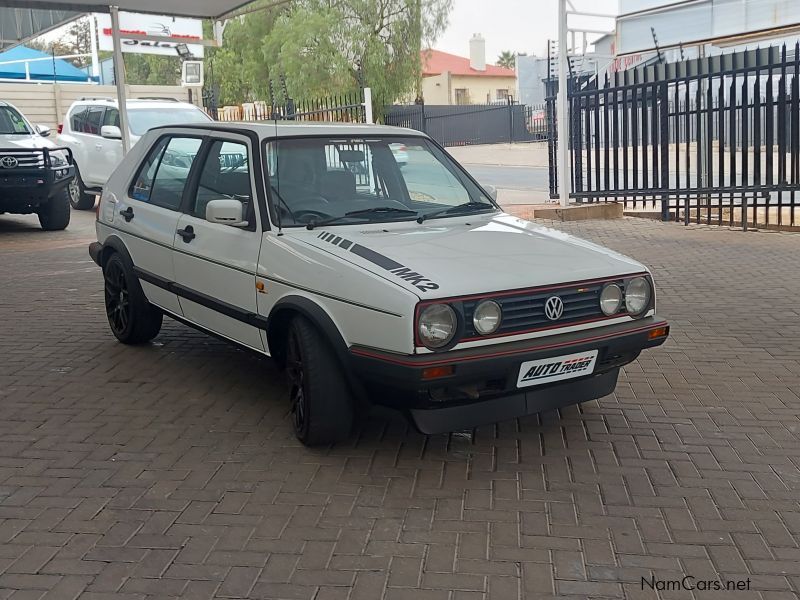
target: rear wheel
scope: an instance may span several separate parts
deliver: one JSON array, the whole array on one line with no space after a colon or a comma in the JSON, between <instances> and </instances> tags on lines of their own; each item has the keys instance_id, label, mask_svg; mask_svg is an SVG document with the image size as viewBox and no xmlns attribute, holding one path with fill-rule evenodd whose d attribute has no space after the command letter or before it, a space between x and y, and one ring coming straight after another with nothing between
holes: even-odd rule
<instances>
[{"instance_id":1,"label":"rear wheel","mask_svg":"<svg viewBox=\"0 0 800 600\"><path fill-rule=\"evenodd\" d=\"M103 268L106 313L111 330L118 340L126 344L136 344L150 341L160 332L163 316L160 310L148 302L132 269L119 253L114 253L107 261Z\"/></svg>"},{"instance_id":2,"label":"rear wheel","mask_svg":"<svg viewBox=\"0 0 800 600\"><path fill-rule=\"evenodd\" d=\"M86 189L83 183L77 166L75 166L75 176L69 185L70 205L77 210L90 210L94 207L96 199L95 195L86 193Z\"/></svg>"},{"instance_id":3,"label":"rear wheel","mask_svg":"<svg viewBox=\"0 0 800 600\"><path fill-rule=\"evenodd\" d=\"M295 434L302 443L309 446L333 443L346 440L352 429L354 412L350 389L342 373L341 367L327 341L306 318L298 316L293 319L288 328L286 346L286 372Z\"/></svg>"},{"instance_id":4,"label":"rear wheel","mask_svg":"<svg viewBox=\"0 0 800 600\"><path fill-rule=\"evenodd\" d=\"M47 231L62 230L66 228L70 221L70 199L68 190L65 188L52 196L46 203L38 208L37 212L42 229Z\"/></svg>"}]
</instances>

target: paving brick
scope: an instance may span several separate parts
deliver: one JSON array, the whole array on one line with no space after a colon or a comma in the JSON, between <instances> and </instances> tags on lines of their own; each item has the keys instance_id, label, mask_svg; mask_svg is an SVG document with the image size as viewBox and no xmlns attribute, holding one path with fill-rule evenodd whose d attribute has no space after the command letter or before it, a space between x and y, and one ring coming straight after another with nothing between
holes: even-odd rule
<instances>
[{"instance_id":1,"label":"paving brick","mask_svg":"<svg viewBox=\"0 0 800 600\"><path fill-rule=\"evenodd\" d=\"M29 216L0 219L0 357L0 600L52 598L143 600L166 597L337 600L456 600L657 598L636 580L647 574L749 577L760 600L794 599L800 590L800 513L796 506L800 431L800 316L795 299L800 296L797 234L763 234L626 219L549 224L634 256L652 268L658 286L659 312L673 323L670 340L623 369L615 393L598 401L455 435L421 437L393 411L375 411L352 441L321 451L304 449L292 437L282 379L273 366L167 319L154 344L128 348L115 342L104 322L100 273L85 253L93 234L93 215L75 212L69 229L42 237ZM53 289L58 291L58 311L52 310ZM660 599L690 598L677 591Z\"/></svg>"}]
</instances>

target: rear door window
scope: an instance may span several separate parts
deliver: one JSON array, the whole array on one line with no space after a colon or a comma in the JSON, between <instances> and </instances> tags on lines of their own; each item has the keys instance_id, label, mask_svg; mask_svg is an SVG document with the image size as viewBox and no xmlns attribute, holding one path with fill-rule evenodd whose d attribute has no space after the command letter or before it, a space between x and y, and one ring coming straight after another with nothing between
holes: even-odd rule
<instances>
[{"instance_id":1,"label":"rear door window","mask_svg":"<svg viewBox=\"0 0 800 600\"><path fill-rule=\"evenodd\" d=\"M167 144L163 152L151 186L149 202L173 210L179 210L184 190L193 164L203 141L198 138L172 137Z\"/></svg>"},{"instance_id":2,"label":"rear door window","mask_svg":"<svg viewBox=\"0 0 800 600\"><path fill-rule=\"evenodd\" d=\"M105 107L95 107L93 106L88 108L83 127L83 132L92 135L100 135L100 131L101 125L105 111Z\"/></svg>"},{"instance_id":3,"label":"rear door window","mask_svg":"<svg viewBox=\"0 0 800 600\"><path fill-rule=\"evenodd\" d=\"M83 131L87 107L83 106L74 108L70 116L70 127L73 132L79 132L79 133Z\"/></svg>"}]
</instances>

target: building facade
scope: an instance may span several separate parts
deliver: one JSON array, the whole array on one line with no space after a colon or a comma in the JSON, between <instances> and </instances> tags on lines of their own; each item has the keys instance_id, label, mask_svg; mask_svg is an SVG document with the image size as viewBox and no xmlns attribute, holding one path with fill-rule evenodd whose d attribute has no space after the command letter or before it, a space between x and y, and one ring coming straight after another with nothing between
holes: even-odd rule
<instances>
[{"instance_id":1,"label":"building facade","mask_svg":"<svg viewBox=\"0 0 800 600\"><path fill-rule=\"evenodd\" d=\"M425 104L450 105L483 104L506 101L510 97L514 97L517 90L517 78L515 70L488 64L485 59L485 40L476 33L470 41L470 58L463 57L437 50L427 50L422 52L423 75L422 86L422 94Z\"/></svg>"}]
</instances>

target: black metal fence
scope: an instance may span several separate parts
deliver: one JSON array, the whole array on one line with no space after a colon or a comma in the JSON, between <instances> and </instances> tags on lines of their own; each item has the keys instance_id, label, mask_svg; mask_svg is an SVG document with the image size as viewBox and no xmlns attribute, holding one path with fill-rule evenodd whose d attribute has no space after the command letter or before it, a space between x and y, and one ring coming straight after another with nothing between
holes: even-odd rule
<instances>
[{"instance_id":1,"label":"black metal fence","mask_svg":"<svg viewBox=\"0 0 800 600\"><path fill-rule=\"evenodd\" d=\"M209 93L204 94L204 104L208 113L217 121L251 121L284 120L341 122L353 122L362 123L366 121L366 112L364 90L360 89L349 93L313 99L294 100L290 99L283 103L261 101L245 102L241 104L217 107L214 103L214 95Z\"/></svg>"},{"instance_id":2,"label":"black metal fence","mask_svg":"<svg viewBox=\"0 0 800 600\"><path fill-rule=\"evenodd\" d=\"M544 106L531 106L519 104L510 101L499 104L477 105L397 105L386 107L384 115L384 122L389 125L412 128L426 133L444 146L453 146L510 142L526 142L546 139L547 131Z\"/></svg>"},{"instance_id":3,"label":"black metal fence","mask_svg":"<svg viewBox=\"0 0 800 600\"><path fill-rule=\"evenodd\" d=\"M772 47L652 66L616 73L599 87L593 82L569 85L572 197L582 201L623 201L627 207L659 210L663 219L743 226L799 226L796 194L800 189L800 50L796 44L792 53L783 48ZM556 197L555 143L551 148L551 196ZM548 123L554 135L556 121L553 98L548 96Z\"/></svg>"}]
</instances>

